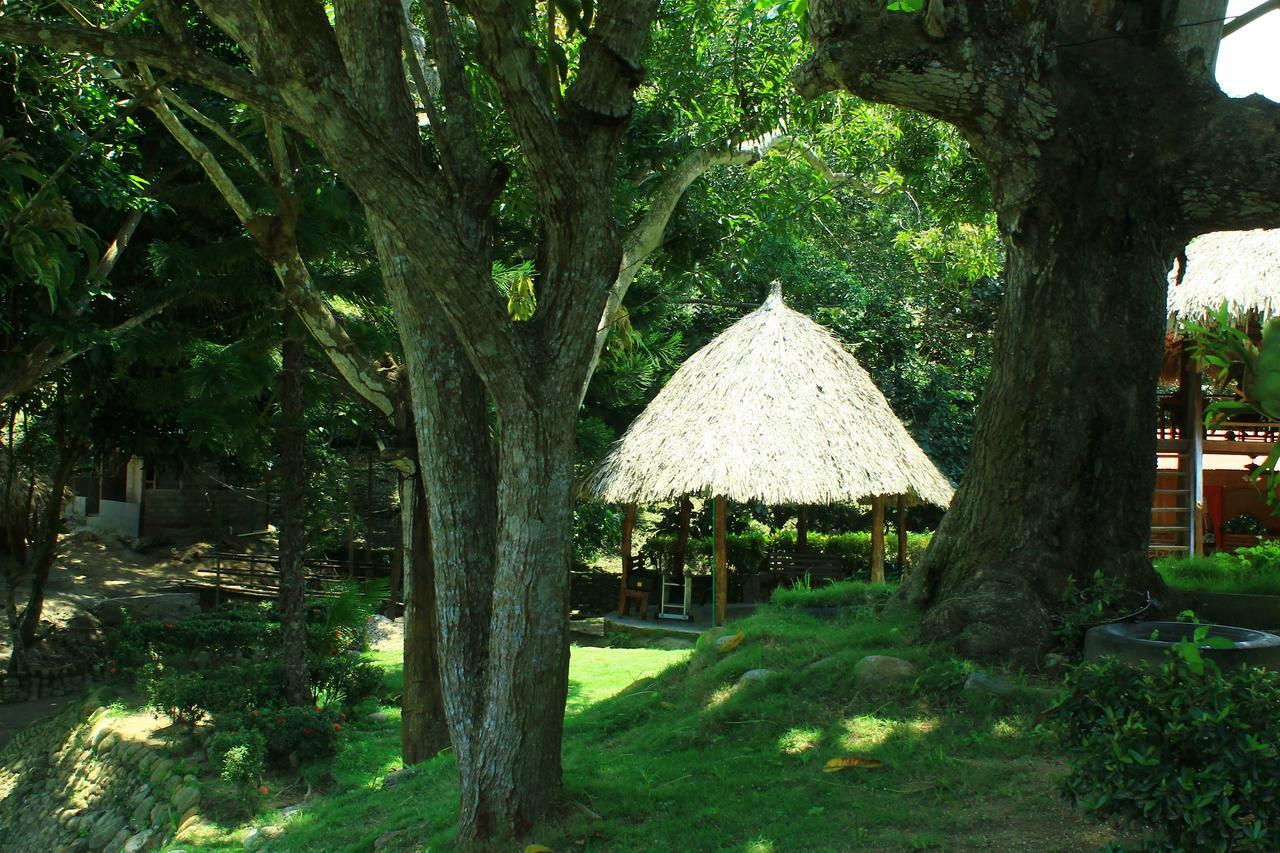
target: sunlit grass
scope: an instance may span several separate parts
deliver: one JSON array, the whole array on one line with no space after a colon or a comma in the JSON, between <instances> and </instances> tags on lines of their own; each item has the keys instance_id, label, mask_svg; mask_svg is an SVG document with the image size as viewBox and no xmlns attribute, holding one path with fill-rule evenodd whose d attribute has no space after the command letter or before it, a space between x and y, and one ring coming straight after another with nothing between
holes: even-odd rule
<instances>
[{"instance_id":1,"label":"sunlit grass","mask_svg":"<svg viewBox=\"0 0 1280 853\"><path fill-rule=\"evenodd\" d=\"M526 839L559 851L931 849L1091 849L1115 840L1114 831L1071 809L1056 791L1063 767L1029 721L1046 703L1029 692L999 698L961 690L966 667L915 641L915 624L903 619L820 619L784 608L768 608L736 624L747 636L737 649L722 656L710 648L694 653L650 649L576 648L572 652L564 750L565 786L558 811ZM272 810L258 819L284 828L270 850L367 851L385 833L409 829L384 849L449 850L457 805L453 758L444 753L392 788L381 788L383 778L399 765L399 720L394 713L381 722L369 721L367 708L358 716L313 801L291 817ZM852 677L852 665L865 654L895 654L915 663L920 677L891 685L860 687ZM851 755L876 759L882 765L823 773L828 759ZM247 827L225 827L218 844L181 845L183 849L233 849ZM776 675L763 682L735 687L743 671L770 668ZM387 655L389 688L397 689L399 660Z\"/></svg>"}]
</instances>

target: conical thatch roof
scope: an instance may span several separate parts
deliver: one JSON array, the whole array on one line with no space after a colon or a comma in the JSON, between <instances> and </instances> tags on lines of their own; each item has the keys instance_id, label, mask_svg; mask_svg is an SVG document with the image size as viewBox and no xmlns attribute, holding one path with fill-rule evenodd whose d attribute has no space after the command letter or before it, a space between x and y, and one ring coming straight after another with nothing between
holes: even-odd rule
<instances>
[{"instance_id":1,"label":"conical thatch roof","mask_svg":"<svg viewBox=\"0 0 1280 853\"><path fill-rule=\"evenodd\" d=\"M1226 302L1233 319L1241 320L1251 312L1258 312L1263 319L1280 314L1280 229L1259 229L1247 231L1225 231L1206 234L1196 238L1186 247L1186 264L1181 283L1176 282L1177 265L1169 276L1168 311L1171 325L1184 320L1202 320Z\"/></svg>"},{"instance_id":2,"label":"conical thatch roof","mask_svg":"<svg viewBox=\"0 0 1280 853\"><path fill-rule=\"evenodd\" d=\"M784 305L778 284L761 307L744 317L688 359L611 450L584 485L586 495L605 502L660 502L688 494L722 495L734 501L810 505L857 501L880 495L899 495L945 507L950 503L953 488L908 433L866 371L827 329Z\"/></svg>"}]
</instances>

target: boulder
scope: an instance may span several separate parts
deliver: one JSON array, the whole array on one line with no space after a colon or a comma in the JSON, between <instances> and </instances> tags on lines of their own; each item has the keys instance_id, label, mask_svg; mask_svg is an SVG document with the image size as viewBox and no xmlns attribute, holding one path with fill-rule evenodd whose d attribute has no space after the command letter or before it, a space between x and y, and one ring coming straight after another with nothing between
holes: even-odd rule
<instances>
[{"instance_id":1,"label":"boulder","mask_svg":"<svg viewBox=\"0 0 1280 853\"><path fill-rule=\"evenodd\" d=\"M757 668L746 671L742 674L737 682L740 687L750 684L764 682L776 675L775 671L765 668Z\"/></svg>"},{"instance_id":2,"label":"boulder","mask_svg":"<svg viewBox=\"0 0 1280 853\"><path fill-rule=\"evenodd\" d=\"M964 690L983 692L995 695L1007 695L1017 691L1017 687L1004 679L981 672L975 671L968 676L964 684Z\"/></svg>"},{"instance_id":3,"label":"boulder","mask_svg":"<svg viewBox=\"0 0 1280 853\"><path fill-rule=\"evenodd\" d=\"M375 646L379 643L388 639L399 630L392 619L380 614L375 614L368 619L365 631L367 643L371 646Z\"/></svg>"},{"instance_id":4,"label":"boulder","mask_svg":"<svg viewBox=\"0 0 1280 853\"><path fill-rule=\"evenodd\" d=\"M179 619L199 612L199 596L194 593L176 592L122 597L104 600L93 607L91 611L105 627L117 627L124 623L124 612L128 612L131 618L138 621L167 620Z\"/></svg>"},{"instance_id":5,"label":"boulder","mask_svg":"<svg viewBox=\"0 0 1280 853\"><path fill-rule=\"evenodd\" d=\"M129 837L122 849L122 853L140 853L147 849L153 835L153 830L149 829L145 829Z\"/></svg>"},{"instance_id":6,"label":"boulder","mask_svg":"<svg viewBox=\"0 0 1280 853\"><path fill-rule=\"evenodd\" d=\"M900 682L914 677L916 670L913 664L901 658L887 655L869 655L859 660L854 666L853 674L856 683L866 686L875 686Z\"/></svg>"},{"instance_id":7,"label":"boulder","mask_svg":"<svg viewBox=\"0 0 1280 853\"><path fill-rule=\"evenodd\" d=\"M187 785L179 788L173 795L171 802L175 811L181 813L198 804L200 800L200 793L199 788L193 785Z\"/></svg>"},{"instance_id":8,"label":"boulder","mask_svg":"<svg viewBox=\"0 0 1280 853\"><path fill-rule=\"evenodd\" d=\"M384 789L393 787L413 776L416 772L414 767L410 766L401 768L390 773L384 778L381 787Z\"/></svg>"},{"instance_id":9,"label":"boulder","mask_svg":"<svg viewBox=\"0 0 1280 853\"><path fill-rule=\"evenodd\" d=\"M107 847L117 835L125 826L125 819L117 814L108 812L104 814L94 825L88 836L87 842L89 847L95 849L101 849Z\"/></svg>"}]
</instances>

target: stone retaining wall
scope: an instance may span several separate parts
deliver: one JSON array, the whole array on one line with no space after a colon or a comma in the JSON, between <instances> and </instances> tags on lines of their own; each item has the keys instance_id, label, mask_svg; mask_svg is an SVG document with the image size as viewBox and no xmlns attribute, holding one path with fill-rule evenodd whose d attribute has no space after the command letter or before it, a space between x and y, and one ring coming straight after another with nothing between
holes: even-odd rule
<instances>
[{"instance_id":1,"label":"stone retaining wall","mask_svg":"<svg viewBox=\"0 0 1280 853\"><path fill-rule=\"evenodd\" d=\"M0 754L0 847L7 853L99 853L134 853L158 849L169 840L197 830L200 826L201 789L196 775L203 769L204 753L190 735L161 738L156 731L161 724L144 714L116 715L90 701L19 733Z\"/></svg>"}]
</instances>

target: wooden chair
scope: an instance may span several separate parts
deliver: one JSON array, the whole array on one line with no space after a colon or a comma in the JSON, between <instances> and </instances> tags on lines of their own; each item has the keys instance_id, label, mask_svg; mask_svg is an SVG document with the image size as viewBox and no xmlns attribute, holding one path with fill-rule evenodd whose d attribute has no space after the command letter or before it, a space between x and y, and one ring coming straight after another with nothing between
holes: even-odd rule
<instances>
[{"instance_id":1,"label":"wooden chair","mask_svg":"<svg viewBox=\"0 0 1280 853\"><path fill-rule=\"evenodd\" d=\"M632 571L624 584L620 584L619 603L619 616L627 616L629 602L633 601L637 602L640 618L647 620L650 594L658 590L662 579L656 573L645 571Z\"/></svg>"}]
</instances>

